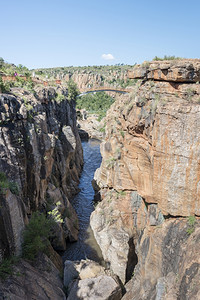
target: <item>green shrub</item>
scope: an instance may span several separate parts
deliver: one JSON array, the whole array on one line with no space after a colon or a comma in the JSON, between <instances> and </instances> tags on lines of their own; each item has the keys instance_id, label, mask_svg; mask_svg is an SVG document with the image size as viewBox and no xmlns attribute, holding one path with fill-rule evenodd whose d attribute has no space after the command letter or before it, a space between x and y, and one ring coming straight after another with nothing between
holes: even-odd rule
<instances>
[{"instance_id":1,"label":"green shrub","mask_svg":"<svg viewBox=\"0 0 200 300\"><path fill-rule=\"evenodd\" d=\"M123 197L126 196L126 192L124 191L118 191L118 195Z\"/></svg>"},{"instance_id":2,"label":"green shrub","mask_svg":"<svg viewBox=\"0 0 200 300\"><path fill-rule=\"evenodd\" d=\"M67 84L68 90L68 99L71 101L75 101L77 96L81 93L79 91L77 85L74 81L70 79Z\"/></svg>"},{"instance_id":3,"label":"green shrub","mask_svg":"<svg viewBox=\"0 0 200 300\"><path fill-rule=\"evenodd\" d=\"M63 101L64 99L65 101L65 96L62 94L58 94L60 93L57 94L55 99L57 103L59 103Z\"/></svg>"},{"instance_id":4,"label":"green shrub","mask_svg":"<svg viewBox=\"0 0 200 300\"><path fill-rule=\"evenodd\" d=\"M186 231L189 235L193 233L195 229L195 226L196 220L195 216L189 216L187 219L187 221L189 226Z\"/></svg>"},{"instance_id":5,"label":"green shrub","mask_svg":"<svg viewBox=\"0 0 200 300\"><path fill-rule=\"evenodd\" d=\"M164 57L163 58L155 56L153 59L153 61L157 61L170 60L178 60L183 59L181 57L171 56L164 55Z\"/></svg>"},{"instance_id":6,"label":"green shrub","mask_svg":"<svg viewBox=\"0 0 200 300\"><path fill-rule=\"evenodd\" d=\"M188 225L190 226L194 226L196 222L196 220L195 216L190 216L186 219L188 219Z\"/></svg>"},{"instance_id":7,"label":"green shrub","mask_svg":"<svg viewBox=\"0 0 200 300\"><path fill-rule=\"evenodd\" d=\"M125 136L125 134L123 130L120 130L120 133L123 139Z\"/></svg>"},{"instance_id":8,"label":"green shrub","mask_svg":"<svg viewBox=\"0 0 200 300\"><path fill-rule=\"evenodd\" d=\"M10 91L9 83L4 83L1 76L0 77L0 93L6 93Z\"/></svg>"},{"instance_id":9,"label":"green shrub","mask_svg":"<svg viewBox=\"0 0 200 300\"><path fill-rule=\"evenodd\" d=\"M3 259L3 260L0 264L0 278L4 280L10 275L13 275L14 273L13 270L13 265L19 260L18 258L13 256L13 257ZM17 273L14 275L19 275L19 273Z\"/></svg>"},{"instance_id":10,"label":"green shrub","mask_svg":"<svg viewBox=\"0 0 200 300\"><path fill-rule=\"evenodd\" d=\"M0 173L0 189L1 193L5 194L7 189L11 189L9 190L14 194L19 195L19 190L18 186L16 182L12 182L8 180L5 173L1 172Z\"/></svg>"},{"instance_id":11,"label":"green shrub","mask_svg":"<svg viewBox=\"0 0 200 300\"><path fill-rule=\"evenodd\" d=\"M16 195L19 195L19 188L17 183L15 182L9 182L9 188L12 193Z\"/></svg>"},{"instance_id":12,"label":"green shrub","mask_svg":"<svg viewBox=\"0 0 200 300\"><path fill-rule=\"evenodd\" d=\"M61 224L65 222L63 220L61 214L59 210L59 205L60 207L61 203L59 200L56 204L56 206L53 210L48 212L49 216L50 214L52 218L55 222Z\"/></svg>"},{"instance_id":13,"label":"green shrub","mask_svg":"<svg viewBox=\"0 0 200 300\"><path fill-rule=\"evenodd\" d=\"M48 254L48 248L50 244L49 237L50 239L51 233L51 229L53 225L53 224L52 220L47 219L45 215L38 212L34 212L30 220L28 225L27 225L23 235L24 239L23 246L22 244L23 253L23 257L30 260L34 260L40 252L47 254Z\"/></svg>"},{"instance_id":14,"label":"green shrub","mask_svg":"<svg viewBox=\"0 0 200 300\"><path fill-rule=\"evenodd\" d=\"M110 158L106 160L106 166L108 169L112 169L114 167L116 160L116 158L112 157L110 157Z\"/></svg>"}]
</instances>

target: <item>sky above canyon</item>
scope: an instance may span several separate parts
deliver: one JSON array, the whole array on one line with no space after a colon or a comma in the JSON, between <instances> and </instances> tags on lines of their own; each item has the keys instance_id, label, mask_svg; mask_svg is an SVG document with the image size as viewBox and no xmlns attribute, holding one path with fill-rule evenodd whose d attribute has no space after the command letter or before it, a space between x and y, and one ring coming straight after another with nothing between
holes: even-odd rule
<instances>
[{"instance_id":1,"label":"sky above canyon","mask_svg":"<svg viewBox=\"0 0 200 300\"><path fill-rule=\"evenodd\" d=\"M156 56L173 55L188 58L200 58L200 28L199 21L200 1L172 0L165 1L155 0L145 0L141 1L127 0L42 0L27 1L23 0L1 1L0 30L1 34L0 47L0 57L17 65L22 64L30 68L69 66L79 66L113 64L123 63L128 64L140 63L146 60L150 60Z\"/></svg>"}]
</instances>

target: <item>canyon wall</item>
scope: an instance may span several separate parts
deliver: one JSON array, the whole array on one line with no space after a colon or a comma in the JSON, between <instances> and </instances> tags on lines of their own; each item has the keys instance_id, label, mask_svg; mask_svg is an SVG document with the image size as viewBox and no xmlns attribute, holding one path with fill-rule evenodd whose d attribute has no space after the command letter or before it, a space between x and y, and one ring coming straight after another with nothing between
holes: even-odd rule
<instances>
[{"instance_id":1,"label":"canyon wall","mask_svg":"<svg viewBox=\"0 0 200 300\"><path fill-rule=\"evenodd\" d=\"M124 88L132 82L129 79L128 71L131 66L125 65L116 65L106 66L98 66L76 67L51 68L49 69L39 69L35 70L36 76L43 80L52 80L58 84L64 85L71 79L76 83L78 87L81 92L86 90L90 88L109 87L122 87Z\"/></svg>"},{"instance_id":2,"label":"canyon wall","mask_svg":"<svg viewBox=\"0 0 200 300\"><path fill-rule=\"evenodd\" d=\"M84 91L86 88L90 88L109 87L115 87L120 86L120 83L125 82L127 81L128 77L128 72L126 71L111 71L104 74L84 71L80 72L81 71L77 71L72 74L70 78L76 83L80 91Z\"/></svg>"},{"instance_id":3,"label":"canyon wall","mask_svg":"<svg viewBox=\"0 0 200 300\"><path fill-rule=\"evenodd\" d=\"M128 75L133 79L138 79L133 92L129 95L123 95L113 104L108 112L106 120L106 137L101 146L101 151L103 159L100 169L96 171L95 178L97 185L100 189L101 201L97 206L91 217L91 224L95 237L101 248L104 258L110 265L111 270L118 275L123 283L127 282L126 287L126 293L123 298L136 300L147 299L198 299L200 295L198 284L200 272L200 257L198 253L200 226L199 218L200 214L200 132L200 60L178 60L172 61L151 62L136 66Z\"/></svg>"},{"instance_id":4,"label":"canyon wall","mask_svg":"<svg viewBox=\"0 0 200 300\"><path fill-rule=\"evenodd\" d=\"M13 88L10 94L0 94L0 101L0 189L0 261L4 258L14 254L17 255L21 254L22 234L24 228L33 211L39 210L45 212L53 210L59 204L59 211L64 217L64 223L55 229L55 240L52 244L55 250L65 250L66 246L66 239L73 241L77 239L78 229L78 223L76 215L69 201L72 196L76 193L83 162L82 149L80 140L76 126L76 122L75 103L67 100L67 91L62 89L36 87L34 94L21 88ZM59 94L62 94L62 101L60 101Z\"/></svg>"}]
</instances>

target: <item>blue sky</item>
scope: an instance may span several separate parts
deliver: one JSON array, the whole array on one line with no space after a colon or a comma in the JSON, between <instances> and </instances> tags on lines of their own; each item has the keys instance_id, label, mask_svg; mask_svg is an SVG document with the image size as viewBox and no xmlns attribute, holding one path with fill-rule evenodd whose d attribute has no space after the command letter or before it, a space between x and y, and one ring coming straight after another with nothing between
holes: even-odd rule
<instances>
[{"instance_id":1,"label":"blue sky","mask_svg":"<svg viewBox=\"0 0 200 300\"><path fill-rule=\"evenodd\" d=\"M6 61L18 64L22 64L30 68L44 67L97 65L123 63L132 64L150 60L156 56L172 55L189 58L200 58L200 1L172 0L165 1L157 0L145 0L141 1L129 0L51 0L36 0L32 1L24 0L1 0L0 32L1 36L0 45L0 54Z\"/></svg>"}]
</instances>

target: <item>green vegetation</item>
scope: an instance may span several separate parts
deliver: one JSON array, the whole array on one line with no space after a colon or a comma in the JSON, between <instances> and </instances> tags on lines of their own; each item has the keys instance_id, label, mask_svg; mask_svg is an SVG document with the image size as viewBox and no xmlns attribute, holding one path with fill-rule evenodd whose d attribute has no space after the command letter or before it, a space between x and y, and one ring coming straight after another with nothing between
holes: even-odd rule
<instances>
[{"instance_id":1,"label":"green vegetation","mask_svg":"<svg viewBox=\"0 0 200 300\"><path fill-rule=\"evenodd\" d=\"M1 76L0 77L0 92L2 93L6 93L10 91L10 88L8 83L4 83Z\"/></svg>"},{"instance_id":2,"label":"green vegetation","mask_svg":"<svg viewBox=\"0 0 200 300\"><path fill-rule=\"evenodd\" d=\"M112 169L114 167L116 160L116 158L112 157L106 160L106 166L108 169Z\"/></svg>"},{"instance_id":3,"label":"green vegetation","mask_svg":"<svg viewBox=\"0 0 200 300\"><path fill-rule=\"evenodd\" d=\"M117 64L115 65L111 65L104 66L106 65L100 66L85 66L81 67L81 66L76 67L72 66L67 67L47 68L36 69L34 73L40 77L41 77L45 78L46 76L50 79L56 79L58 74L62 74L62 76L68 75L70 76L74 74L81 73L85 74L86 73L95 74L99 74L101 77L102 75L101 80L104 81L108 76L110 74L114 71L116 75L119 75L126 72L136 64L132 65Z\"/></svg>"},{"instance_id":4,"label":"green vegetation","mask_svg":"<svg viewBox=\"0 0 200 300\"><path fill-rule=\"evenodd\" d=\"M4 73L5 75L14 76L15 72L16 73L20 75L25 76L29 78L31 74L31 71L26 67L20 64L18 66L14 66L16 65L5 62L2 57L0 57L0 71Z\"/></svg>"},{"instance_id":5,"label":"green vegetation","mask_svg":"<svg viewBox=\"0 0 200 300\"><path fill-rule=\"evenodd\" d=\"M65 101L65 96L62 94L58 94L60 93L57 94L55 99L57 103L61 103L64 99Z\"/></svg>"},{"instance_id":6,"label":"green vegetation","mask_svg":"<svg viewBox=\"0 0 200 300\"><path fill-rule=\"evenodd\" d=\"M195 226L196 220L195 216L189 216L187 219L188 224L189 226L186 231L187 231L187 232L189 235L193 233L195 229Z\"/></svg>"},{"instance_id":7,"label":"green vegetation","mask_svg":"<svg viewBox=\"0 0 200 300\"><path fill-rule=\"evenodd\" d=\"M8 63L3 60L4 59L0 57L0 92L4 93L9 92L11 87L24 87L28 90L33 91L33 87L34 85L31 78L31 71L30 71L24 66L20 64L21 65L16 66L13 64ZM5 82L3 82L2 78L3 74L5 76L15 76L16 80L9 80Z\"/></svg>"},{"instance_id":8,"label":"green vegetation","mask_svg":"<svg viewBox=\"0 0 200 300\"><path fill-rule=\"evenodd\" d=\"M153 61L157 61L170 60L178 60L183 59L181 57L171 56L164 55L164 57L163 58L155 56L153 59Z\"/></svg>"},{"instance_id":9,"label":"green vegetation","mask_svg":"<svg viewBox=\"0 0 200 300\"><path fill-rule=\"evenodd\" d=\"M28 112L29 111L33 109L33 107L30 103L29 104L27 99L23 97L24 104Z\"/></svg>"},{"instance_id":10,"label":"green vegetation","mask_svg":"<svg viewBox=\"0 0 200 300\"><path fill-rule=\"evenodd\" d=\"M52 216L53 220L57 223L62 224L64 222L62 218L61 214L59 210L59 205L60 207L61 203L59 200L56 204L56 206L53 210L48 212L48 214Z\"/></svg>"},{"instance_id":11,"label":"green vegetation","mask_svg":"<svg viewBox=\"0 0 200 300\"><path fill-rule=\"evenodd\" d=\"M119 196L123 196L122 197L126 196L126 192L122 190L117 192Z\"/></svg>"},{"instance_id":12,"label":"green vegetation","mask_svg":"<svg viewBox=\"0 0 200 300\"><path fill-rule=\"evenodd\" d=\"M69 80L67 84L68 90L68 99L71 101L75 101L76 99L76 98L80 93L75 82L71 80Z\"/></svg>"},{"instance_id":13,"label":"green vegetation","mask_svg":"<svg viewBox=\"0 0 200 300\"><path fill-rule=\"evenodd\" d=\"M22 274L16 273L14 273L13 268L14 264L16 264L18 262L19 258L13 256L13 257L3 259L3 260L0 264L0 278L4 280L10 275L14 275L13 274L18 276Z\"/></svg>"},{"instance_id":14,"label":"green vegetation","mask_svg":"<svg viewBox=\"0 0 200 300\"><path fill-rule=\"evenodd\" d=\"M193 97L196 93L196 90L192 88L188 88L186 91L185 96L186 96L186 100L190 102L191 100L192 102Z\"/></svg>"},{"instance_id":15,"label":"green vegetation","mask_svg":"<svg viewBox=\"0 0 200 300\"><path fill-rule=\"evenodd\" d=\"M105 125L99 129L100 132L105 133L105 126L107 125Z\"/></svg>"},{"instance_id":16,"label":"green vegetation","mask_svg":"<svg viewBox=\"0 0 200 300\"><path fill-rule=\"evenodd\" d=\"M34 212L24 232L24 241L22 246L23 250L23 257L30 260L34 260L39 253L40 252L44 253L48 255L48 248L50 244L49 238L51 237L51 230L53 226L54 223L52 219L47 219L47 217L43 214L38 212Z\"/></svg>"},{"instance_id":17,"label":"green vegetation","mask_svg":"<svg viewBox=\"0 0 200 300\"><path fill-rule=\"evenodd\" d=\"M110 96L108 95L104 92L99 92L95 94L92 94L90 93L77 98L76 105L77 109L85 109L90 113L94 113L98 114L99 118L98 117L99 122L103 117L105 117L107 111L111 105L114 101L114 99Z\"/></svg>"},{"instance_id":18,"label":"green vegetation","mask_svg":"<svg viewBox=\"0 0 200 300\"><path fill-rule=\"evenodd\" d=\"M9 181L6 176L5 173L1 172L0 173L0 191L2 194L6 194L6 190L9 189L10 189L10 191L14 194L19 195L19 190L18 186L16 182Z\"/></svg>"},{"instance_id":19,"label":"green vegetation","mask_svg":"<svg viewBox=\"0 0 200 300\"><path fill-rule=\"evenodd\" d=\"M120 133L123 139L125 136L125 134L123 130L120 130Z\"/></svg>"},{"instance_id":20,"label":"green vegetation","mask_svg":"<svg viewBox=\"0 0 200 300\"><path fill-rule=\"evenodd\" d=\"M107 82L112 85L117 86L124 88L128 87L126 86L131 86L136 84L137 80L138 79L134 79L134 80L128 78L127 80L116 78L111 79L113 80L108 80Z\"/></svg>"}]
</instances>

